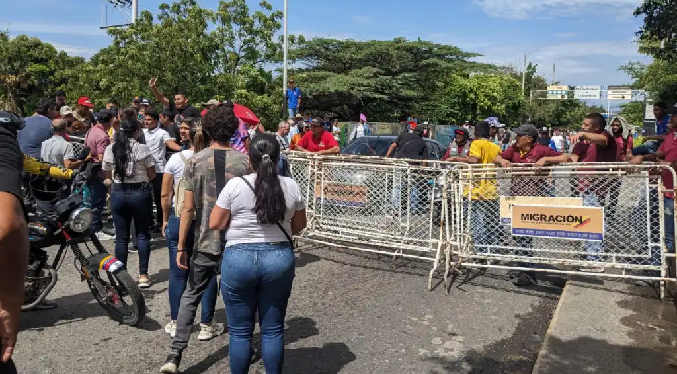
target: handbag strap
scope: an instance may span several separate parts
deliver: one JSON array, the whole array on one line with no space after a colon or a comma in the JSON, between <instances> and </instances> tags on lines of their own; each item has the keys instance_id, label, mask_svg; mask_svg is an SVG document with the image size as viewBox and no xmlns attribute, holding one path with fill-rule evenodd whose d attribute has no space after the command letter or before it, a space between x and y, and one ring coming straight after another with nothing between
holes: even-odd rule
<instances>
[{"instance_id":1,"label":"handbag strap","mask_svg":"<svg viewBox=\"0 0 677 374\"><path fill-rule=\"evenodd\" d=\"M294 244L292 238L284 228L278 220L276 224L280 229L283 233L289 242L292 247L293 248L294 248ZM255 193L255 189L247 179L241 176L240 178L246 183L251 190Z\"/></svg>"},{"instance_id":2,"label":"handbag strap","mask_svg":"<svg viewBox=\"0 0 677 374\"><path fill-rule=\"evenodd\" d=\"M221 192L225 186L226 182L226 150L214 150L214 162L215 178L216 196L218 196ZM220 234L221 248L225 248L225 237L226 231L221 229Z\"/></svg>"}]
</instances>

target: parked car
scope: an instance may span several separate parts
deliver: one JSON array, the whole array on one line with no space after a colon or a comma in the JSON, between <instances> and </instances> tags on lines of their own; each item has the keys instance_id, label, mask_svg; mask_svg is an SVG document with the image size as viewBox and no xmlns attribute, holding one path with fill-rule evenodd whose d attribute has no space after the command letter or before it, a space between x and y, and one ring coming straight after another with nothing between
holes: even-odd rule
<instances>
[{"instance_id":1,"label":"parked car","mask_svg":"<svg viewBox=\"0 0 677 374\"><path fill-rule=\"evenodd\" d=\"M395 135L375 135L371 136L365 136L355 139L352 141L342 149L341 154L359 155L368 156L379 156L384 157L386 154L388 149L397 138ZM430 160L438 160L444 156L446 149L441 143L433 139L423 138L428 148Z\"/></svg>"},{"instance_id":2,"label":"parked car","mask_svg":"<svg viewBox=\"0 0 677 374\"><path fill-rule=\"evenodd\" d=\"M353 192L357 192L357 185L364 189L362 193L352 194L363 197L369 202L370 207L367 211L381 210L384 205L400 205L399 199L394 200L394 196L388 193L384 196L383 191L384 187L388 191L399 190L403 183L401 176L380 174L361 171L346 170L340 177L336 175L337 181L343 185L344 190L343 197L352 195L347 189L352 188ZM366 136L353 140L342 150L341 154L350 155L375 156L385 157L388 149L398 137L393 135L376 135L374 136ZM439 222L442 204L442 193L439 185L441 177L434 176L435 172L429 171L428 186L419 185L420 191L425 192L417 196L418 204L422 207L430 207L433 200L432 207L435 221ZM438 160L445 154L446 148L435 139L423 138L428 148L429 154L429 160ZM430 208L423 208L423 212Z\"/></svg>"}]
</instances>

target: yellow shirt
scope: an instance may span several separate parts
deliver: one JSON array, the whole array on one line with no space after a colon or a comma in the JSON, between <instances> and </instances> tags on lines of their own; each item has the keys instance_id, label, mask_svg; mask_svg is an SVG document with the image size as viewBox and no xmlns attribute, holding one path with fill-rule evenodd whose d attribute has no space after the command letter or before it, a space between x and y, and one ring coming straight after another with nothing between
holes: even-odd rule
<instances>
[{"instance_id":1,"label":"yellow shirt","mask_svg":"<svg viewBox=\"0 0 677 374\"><path fill-rule=\"evenodd\" d=\"M477 139L472 142L469 151L469 156L478 158L481 164L486 164L482 167L476 166L473 170L477 172L473 174L473 183L471 197L474 200L488 200L497 198L497 182L495 178L495 165L493 165L493 161L496 156L500 154L500 147L489 140L483 139ZM480 171L485 169L491 172L483 173Z\"/></svg>"}]
</instances>

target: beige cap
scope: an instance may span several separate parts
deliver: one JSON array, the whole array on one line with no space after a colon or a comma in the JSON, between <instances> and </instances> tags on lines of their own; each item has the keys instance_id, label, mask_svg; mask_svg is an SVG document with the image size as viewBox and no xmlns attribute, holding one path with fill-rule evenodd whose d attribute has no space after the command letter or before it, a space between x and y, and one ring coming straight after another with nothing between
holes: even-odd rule
<instances>
[{"instance_id":1,"label":"beige cap","mask_svg":"<svg viewBox=\"0 0 677 374\"><path fill-rule=\"evenodd\" d=\"M70 114L73 114L73 111L71 107L69 106L62 106L60 109L60 116L63 117L64 117Z\"/></svg>"}]
</instances>

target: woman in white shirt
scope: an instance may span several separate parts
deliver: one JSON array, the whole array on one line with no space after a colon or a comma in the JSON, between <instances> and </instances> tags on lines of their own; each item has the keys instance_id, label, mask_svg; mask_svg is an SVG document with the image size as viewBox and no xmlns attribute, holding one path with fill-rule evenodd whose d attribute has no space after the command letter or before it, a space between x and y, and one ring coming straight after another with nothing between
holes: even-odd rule
<instances>
[{"instance_id":1,"label":"woman in white shirt","mask_svg":"<svg viewBox=\"0 0 677 374\"><path fill-rule=\"evenodd\" d=\"M204 149L209 143L208 137L199 124L199 119L185 118L180 125L179 130L182 139L188 139L190 148L171 155L164 168L161 192L161 200L163 216L162 232L166 239L169 252L169 279L168 290L170 309L170 322L165 326L165 331L174 338L181 297L186 287L189 271L179 268L176 261L179 237L180 217L177 213L182 205L182 200L180 184L187 162L194 154ZM216 277L213 277L202 297L201 302L202 307L199 340L209 340L224 332L223 324L212 323L213 319L218 292ZM195 222L194 217L186 239L185 248L188 258L191 258L194 247L195 231Z\"/></svg>"},{"instance_id":2,"label":"woman in white shirt","mask_svg":"<svg viewBox=\"0 0 677 374\"><path fill-rule=\"evenodd\" d=\"M304 229L306 225L305 204L298 186L294 179L278 176L276 168L280 157L280 145L272 134L260 134L251 141L249 155L254 173L238 178L232 178L221 192L208 221L211 230L226 230L226 245L222 263L221 289L225 304L230 337L229 354L231 374L248 374L250 362L250 347L256 311L258 310L262 340L262 357L267 374L276 374L282 371L284 348L284 320L295 274L295 261L291 237Z\"/></svg>"},{"instance_id":3,"label":"woman in white shirt","mask_svg":"<svg viewBox=\"0 0 677 374\"><path fill-rule=\"evenodd\" d=\"M148 146L139 143L134 139L141 130L140 123L135 119L126 119L121 122L119 131L115 132L115 142L105 149L102 166L107 178L113 180L111 196L111 212L113 217L116 235L115 250L115 255L123 264L127 265L131 221L134 220L139 256L139 288L148 288L151 282L148 273L148 266L150 254L150 227L152 223L152 188L150 182L156 175L154 162Z\"/></svg>"}]
</instances>

